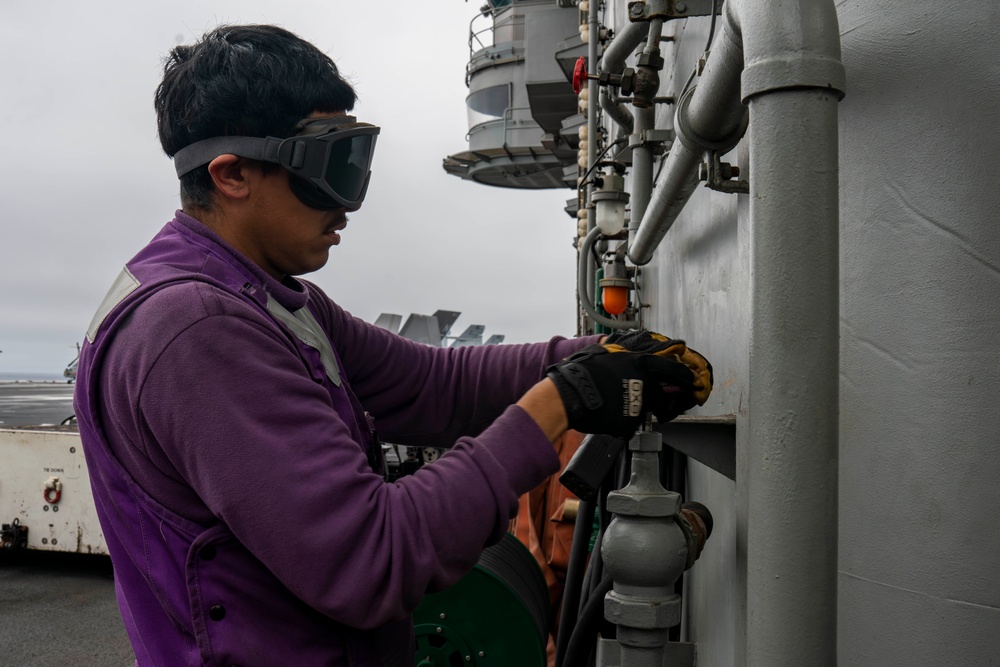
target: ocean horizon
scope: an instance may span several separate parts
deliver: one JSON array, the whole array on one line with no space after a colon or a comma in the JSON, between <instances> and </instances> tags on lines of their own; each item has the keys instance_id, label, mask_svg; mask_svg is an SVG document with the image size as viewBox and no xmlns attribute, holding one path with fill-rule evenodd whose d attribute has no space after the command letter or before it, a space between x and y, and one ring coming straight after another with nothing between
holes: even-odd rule
<instances>
[{"instance_id":1,"label":"ocean horizon","mask_svg":"<svg viewBox=\"0 0 1000 667\"><path fill-rule=\"evenodd\" d=\"M49 383L53 382L62 383L66 383L67 379L61 373L45 372L12 371L0 372L0 383L8 382L45 382Z\"/></svg>"}]
</instances>

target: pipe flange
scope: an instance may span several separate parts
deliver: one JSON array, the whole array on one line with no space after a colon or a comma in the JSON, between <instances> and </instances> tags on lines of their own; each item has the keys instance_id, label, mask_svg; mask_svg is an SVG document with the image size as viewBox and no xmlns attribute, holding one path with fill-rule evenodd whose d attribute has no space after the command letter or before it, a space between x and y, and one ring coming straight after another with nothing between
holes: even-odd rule
<instances>
[{"instance_id":1,"label":"pipe flange","mask_svg":"<svg viewBox=\"0 0 1000 667\"><path fill-rule=\"evenodd\" d=\"M688 119L688 109L697 86L691 86L689 90L683 94L677 104L675 116L675 134L688 149L694 152L711 151L717 151L722 154L735 147L746 133L749 122L749 114L745 112L741 122L734 131L721 139L713 140L700 136L691 129Z\"/></svg>"},{"instance_id":2,"label":"pipe flange","mask_svg":"<svg viewBox=\"0 0 1000 667\"><path fill-rule=\"evenodd\" d=\"M844 98L846 86L845 68L839 60L816 55L806 56L798 54L794 57L777 57L758 61L746 66L741 77L741 100L745 105L752 96L770 91L793 88L805 88L828 89L837 93L838 100Z\"/></svg>"}]
</instances>

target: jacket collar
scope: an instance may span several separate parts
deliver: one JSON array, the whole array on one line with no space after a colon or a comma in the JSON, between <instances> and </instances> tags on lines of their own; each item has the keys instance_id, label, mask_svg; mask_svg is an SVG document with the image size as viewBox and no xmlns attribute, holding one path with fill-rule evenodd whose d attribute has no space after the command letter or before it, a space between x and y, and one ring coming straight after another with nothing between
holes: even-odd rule
<instances>
[{"instance_id":1,"label":"jacket collar","mask_svg":"<svg viewBox=\"0 0 1000 667\"><path fill-rule=\"evenodd\" d=\"M230 245L205 224L178 209L170 225L178 233L204 247L241 273L246 282L241 290L266 305L267 295L271 295L275 300L291 312L301 309L308 301L308 293L302 283L292 276L287 276L281 281L276 280Z\"/></svg>"}]
</instances>

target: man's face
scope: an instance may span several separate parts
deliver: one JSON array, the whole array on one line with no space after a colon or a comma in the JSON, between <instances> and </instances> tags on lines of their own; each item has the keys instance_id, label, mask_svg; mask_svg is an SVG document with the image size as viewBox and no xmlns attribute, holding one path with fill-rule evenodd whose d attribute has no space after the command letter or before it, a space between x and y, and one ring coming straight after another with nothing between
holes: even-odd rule
<instances>
[{"instance_id":1,"label":"man's face","mask_svg":"<svg viewBox=\"0 0 1000 667\"><path fill-rule=\"evenodd\" d=\"M245 227L247 234L243 251L271 276L279 279L285 275L299 275L317 271L327 263L331 247L340 244L339 232L347 226L346 209L318 210L305 205L292 191L289 180L292 176L283 169L276 169L261 175Z\"/></svg>"},{"instance_id":2,"label":"man's face","mask_svg":"<svg viewBox=\"0 0 1000 667\"><path fill-rule=\"evenodd\" d=\"M242 230L239 249L269 274L278 279L286 275L300 275L315 271L323 267L329 259L330 248L340 242L339 232L347 226L346 209L324 210L314 209L302 202L292 191L290 181L294 177L282 168L259 172ZM310 119L344 114L331 114L313 113Z\"/></svg>"}]
</instances>

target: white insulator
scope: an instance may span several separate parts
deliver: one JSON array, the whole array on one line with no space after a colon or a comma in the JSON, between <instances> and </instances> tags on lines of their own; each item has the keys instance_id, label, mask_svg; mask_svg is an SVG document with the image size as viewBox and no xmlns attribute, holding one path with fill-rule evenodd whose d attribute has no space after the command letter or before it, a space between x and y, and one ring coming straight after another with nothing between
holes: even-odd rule
<instances>
[{"instance_id":1,"label":"white insulator","mask_svg":"<svg viewBox=\"0 0 1000 667\"><path fill-rule=\"evenodd\" d=\"M588 106L589 104L587 100L580 99L578 103L578 107L580 112L586 114L588 110Z\"/></svg>"},{"instance_id":2,"label":"white insulator","mask_svg":"<svg viewBox=\"0 0 1000 667\"><path fill-rule=\"evenodd\" d=\"M578 209L577 214L576 213L578 219L583 219L585 220L588 216L588 209L584 208L580 208L582 209Z\"/></svg>"},{"instance_id":3,"label":"white insulator","mask_svg":"<svg viewBox=\"0 0 1000 667\"><path fill-rule=\"evenodd\" d=\"M587 221L584 219L578 221L578 236L581 238L585 238L588 232L588 228Z\"/></svg>"},{"instance_id":4,"label":"white insulator","mask_svg":"<svg viewBox=\"0 0 1000 667\"><path fill-rule=\"evenodd\" d=\"M588 161L586 153L582 153L578 159L578 165L580 169L587 169L588 165Z\"/></svg>"},{"instance_id":5,"label":"white insulator","mask_svg":"<svg viewBox=\"0 0 1000 667\"><path fill-rule=\"evenodd\" d=\"M589 0L580 0L578 6L580 13L585 13L589 12Z\"/></svg>"},{"instance_id":6,"label":"white insulator","mask_svg":"<svg viewBox=\"0 0 1000 667\"><path fill-rule=\"evenodd\" d=\"M580 25L580 35L582 43L589 43L589 38L590 34L589 25Z\"/></svg>"},{"instance_id":7,"label":"white insulator","mask_svg":"<svg viewBox=\"0 0 1000 667\"><path fill-rule=\"evenodd\" d=\"M589 86L584 86L578 95L580 99L585 101L589 99Z\"/></svg>"},{"instance_id":8,"label":"white insulator","mask_svg":"<svg viewBox=\"0 0 1000 667\"><path fill-rule=\"evenodd\" d=\"M586 141L588 137L589 133L589 127L586 125L582 125L579 129L578 133L580 141Z\"/></svg>"}]
</instances>

